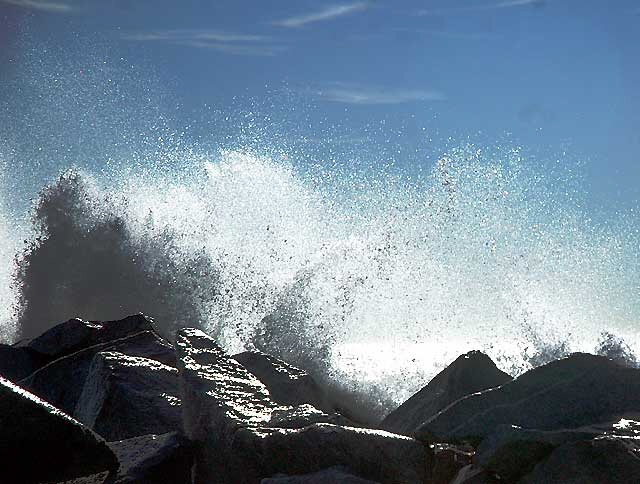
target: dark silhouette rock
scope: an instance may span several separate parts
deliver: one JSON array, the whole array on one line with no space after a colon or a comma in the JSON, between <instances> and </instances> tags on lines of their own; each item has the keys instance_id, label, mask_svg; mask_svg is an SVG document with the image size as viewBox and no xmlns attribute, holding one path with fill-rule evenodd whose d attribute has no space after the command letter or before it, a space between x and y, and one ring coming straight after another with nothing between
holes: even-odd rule
<instances>
[{"instance_id":1,"label":"dark silhouette rock","mask_svg":"<svg viewBox=\"0 0 640 484\"><path fill-rule=\"evenodd\" d=\"M107 471L113 473L117 471L118 461L103 439L61 411L0 376L0 453L2 464L0 471L0 479L4 482L60 482Z\"/></svg>"},{"instance_id":2,"label":"dark silhouette rock","mask_svg":"<svg viewBox=\"0 0 640 484\"><path fill-rule=\"evenodd\" d=\"M263 383L269 391L272 400L279 404L296 406L294 405L309 404L326 412L334 412L336 405L331 402L323 390L307 372L291 365L276 357L255 351L248 351L233 356L233 358L240 363Z\"/></svg>"},{"instance_id":3,"label":"dark silhouette rock","mask_svg":"<svg viewBox=\"0 0 640 484\"><path fill-rule=\"evenodd\" d=\"M142 331L153 331L152 320L141 314L126 317L122 320L101 322L94 321L90 322L76 318L57 325L31 341L27 347L40 354L48 357L52 360L60 358L83 349L103 343L127 337Z\"/></svg>"},{"instance_id":4,"label":"dark silhouette rock","mask_svg":"<svg viewBox=\"0 0 640 484\"><path fill-rule=\"evenodd\" d=\"M510 376L497 368L494 362L484 353L477 351L472 351L458 357L455 361L437 375L422 389L411 397L384 419L381 424L381 428L389 431L406 435L411 435L421 424L444 408L464 396L501 385L512 380Z\"/></svg>"},{"instance_id":5,"label":"dark silhouette rock","mask_svg":"<svg viewBox=\"0 0 640 484\"><path fill-rule=\"evenodd\" d=\"M25 378L46 362L43 358L26 348L0 344L0 374L9 380L14 381L19 381Z\"/></svg>"},{"instance_id":6,"label":"dark silhouette rock","mask_svg":"<svg viewBox=\"0 0 640 484\"><path fill-rule=\"evenodd\" d=\"M221 483L234 482L259 483L261 479L280 473L290 475L311 473L337 465L346 466L358 476L382 482L424 482L427 450L417 441L382 431L375 431L317 422L319 411L308 412L304 406L292 407L281 406L272 400L266 387L239 363L225 354L210 337L198 330L186 328L177 332L176 344L182 391L184 430L188 438L195 443L194 483ZM305 413L309 413L312 418L306 420ZM325 415L329 421L336 416Z\"/></svg>"},{"instance_id":7,"label":"dark silhouette rock","mask_svg":"<svg viewBox=\"0 0 640 484\"><path fill-rule=\"evenodd\" d=\"M177 432L173 432L160 435L151 434L118 441L110 442L109 446L117 457L120 464L116 484L126 483L149 484L163 484L168 483L185 484L191 482L191 467L193 458L189 442Z\"/></svg>"},{"instance_id":8,"label":"dark silhouette rock","mask_svg":"<svg viewBox=\"0 0 640 484\"><path fill-rule=\"evenodd\" d=\"M523 478L519 482L523 484L611 484L635 483L640 481L640 445L637 439L622 439L605 437L568 443L561 446L554 450L548 458L536 465L532 472Z\"/></svg>"},{"instance_id":9,"label":"dark silhouette rock","mask_svg":"<svg viewBox=\"0 0 640 484\"><path fill-rule=\"evenodd\" d=\"M93 356L101 351L117 351L128 355L149 358L168 364L175 364L175 352L171 346L151 331L143 331L124 338L105 342L91 346L53 361L38 370L19 383L50 403L68 413L73 414L84 385Z\"/></svg>"},{"instance_id":10,"label":"dark silhouette rock","mask_svg":"<svg viewBox=\"0 0 640 484\"><path fill-rule=\"evenodd\" d=\"M292 476L283 475L262 479L261 484L333 484L337 483L346 484L379 484L374 481L360 478L349 473L347 469L337 466L331 468L322 470L311 474Z\"/></svg>"},{"instance_id":11,"label":"dark silhouette rock","mask_svg":"<svg viewBox=\"0 0 640 484\"><path fill-rule=\"evenodd\" d=\"M148 434L163 434L181 428L181 405L178 386L178 370L151 359L127 355L117 352L99 352L94 358L73 415L77 419L109 441L121 440Z\"/></svg>"},{"instance_id":12,"label":"dark silhouette rock","mask_svg":"<svg viewBox=\"0 0 640 484\"><path fill-rule=\"evenodd\" d=\"M499 387L463 397L421 425L416 434L423 440L442 438L484 437L493 431L498 425L507 424L528 428L543 430L569 429L613 419L617 416L640 411L640 370L621 366L603 357L577 353L529 371L518 378Z\"/></svg>"}]
</instances>

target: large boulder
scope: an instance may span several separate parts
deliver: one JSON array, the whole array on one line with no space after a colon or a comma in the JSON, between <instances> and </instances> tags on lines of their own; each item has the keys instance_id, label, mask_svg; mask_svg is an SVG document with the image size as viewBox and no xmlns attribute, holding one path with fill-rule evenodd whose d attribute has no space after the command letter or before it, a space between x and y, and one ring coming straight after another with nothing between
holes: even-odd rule
<instances>
[{"instance_id":1,"label":"large boulder","mask_svg":"<svg viewBox=\"0 0 640 484\"><path fill-rule=\"evenodd\" d=\"M160 435L151 434L113 442L108 444L117 457L120 465L115 484L128 483L161 484L169 483L184 484L191 482L191 476L192 454L190 445L180 433L173 432Z\"/></svg>"},{"instance_id":2,"label":"large boulder","mask_svg":"<svg viewBox=\"0 0 640 484\"><path fill-rule=\"evenodd\" d=\"M19 383L23 386L55 406L70 414L73 414L84 385L92 360L97 353L103 351L116 351L133 356L138 356L153 359L170 365L175 363L175 353L172 347L153 332L149 331L143 331L120 339L100 343L83 349L62 357L44 366Z\"/></svg>"},{"instance_id":3,"label":"large boulder","mask_svg":"<svg viewBox=\"0 0 640 484\"><path fill-rule=\"evenodd\" d=\"M382 483L427 483L428 471L431 464L431 456L426 448L414 439L384 431L320 423L297 429L265 428L247 427L239 429L229 443L225 464L226 482L260 482L261 478L279 473L290 475L310 473L334 466L342 466L355 476Z\"/></svg>"},{"instance_id":4,"label":"large boulder","mask_svg":"<svg viewBox=\"0 0 640 484\"><path fill-rule=\"evenodd\" d=\"M326 412L335 412L337 406L331 402L326 393L307 372L295 367L276 357L257 351L247 351L233 356L233 358L241 364L262 382L268 388L272 401L284 405L294 405L309 404Z\"/></svg>"},{"instance_id":5,"label":"large boulder","mask_svg":"<svg viewBox=\"0 0 640 484\"><path fill-rule=\"evenodd\" d=\"M501 385L512 380L512 377L497 368L494 362L484 353L477 351L472 351L461 356L439 373L423 388L386 417L381 424L381 428L389 431L406 435L411 435L424 422L444 408L464 396Z\"/></svg>"},{"instance_id":6,"label":"large boulder","mask_svg":"<svg viewBox=\"0 0 640 484\"><path fill-rule=\"evenodd\" d=\"M265 385L239 363L230 357L209 337L201 331L187 328L177 332L176 348L181 379L184 431L195 447L194 483L221 483L232 482L259 483L261 479L280 473L290 475L314 472L337 465L347 466L355 475L382 482L423 482L426 475L428 450L415 440L381 431L373 431L319 422L324 419L329 423L336 417L324 414L309 406L285 407L273 401Z\"/></svg>"},{"instance_id":7,"label":"large boulder","mask_svg":"<svg viewBox=\"0 0 640 484\"><path fill-rule=\"evenodd\" d=\"M77 419L109 441L121 440L148 434L163 434L181 428L181 404L179 396L178 373L176 369L151 359L126 355L118 352L100 352L94 358L73 415Z\"/></svg>"},{"instance_id":8,"label":"large boulder","mask_svg":"<svg viewBox=\"0 0 640 484\"><path fill-rule=\"evenodd\" d=\"M0 376L0 453L2 464L0 468L0 482L60 482L104 472L116 473L118 466L118 461L103 439L66 414Z\"/></svg>"},{"instance_id":9,"label":"large boulder","mask_svg":"<svg viewBox=\"0 0 640 484\"><path fill-rule=\"evenodd\" d=\"M563 445L554 450L549 457L537 465L532 472L520 480L520 484L609 484L636 483L640 481L640 442L636 439L623 439L607 437L596 438L596 439L571 442Z\"/></svg>"},{"instance_id":10,"label":"large boulder","mask_svg":"<svg viewBox=\"0 0 640 484\"><path fill-rule=\"evenodd\" d=\"M90 322L75 318L59 324L29 342L26 346L38 354L48 357L51 361L83 349L103 343L123 338L142 331L154 331L152 320L142 314L127 317L121 320L102 322L94 321Z\"/></svg>"},{"instance_id":11,"label":"large boulder","mask_svg":"<svg viewBox=\"0 0 640 484\"><path fill-rule=\"evenodd\" d=\"M604 357L577 353L568 357L531 370L514 380L499 387L466 396L447 407L421 425L415 434L421 439L478 437L483 438L494 430L498 425L505 424L540 430L570 429L613 419L623 414L640 412L640 370L621 366Z\"/></svg>"}]
</instances>

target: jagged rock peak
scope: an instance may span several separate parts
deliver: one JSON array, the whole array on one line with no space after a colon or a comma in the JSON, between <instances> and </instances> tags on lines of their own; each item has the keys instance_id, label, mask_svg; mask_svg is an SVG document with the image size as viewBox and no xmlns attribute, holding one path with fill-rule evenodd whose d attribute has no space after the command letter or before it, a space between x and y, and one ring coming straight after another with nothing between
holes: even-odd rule
<instances>
[{"instance_id":1,"label":"jagged rock peak","mask_svg":"<svg viewBox=\"0 0 640 484\"><path fill-rule=\"evenodd\" d=\"M479 351L472 351L460 356L431 380L425 387L411 397L382 421L381 427L387 430L407 435L411 435L422 423L446 407L464 396L504 384L513 378L498 368L490 357Z\"/></svg>"}]
</instances>

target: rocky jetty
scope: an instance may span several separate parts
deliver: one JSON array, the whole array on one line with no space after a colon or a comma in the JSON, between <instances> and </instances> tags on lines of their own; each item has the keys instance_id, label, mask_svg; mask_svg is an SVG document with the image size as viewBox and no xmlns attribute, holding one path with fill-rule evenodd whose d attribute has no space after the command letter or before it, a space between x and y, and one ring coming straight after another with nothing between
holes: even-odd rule
<instances>
[{"instance_id":1,"label":"rocky jetty","mask_svg":"<svg viewBox=\"0 0 640 484\"><path fill-rule=\"evenodd\" d=\"M575 354L529 371L514 379L498 369L488 356L476 351L462 355L374 428L359 427L338 411L345 406L308 373L268 354L253 351L230 356L210 337L196 328L181 328L172 343L159 336L151 319L139 314L118 321L92 322L73 319L56 326L34 340L0 348L0 482L35 483L263 483L552 484L556 483L607 484L640 482L640 371L595 355Z\"/></svg>"}]
</instances>

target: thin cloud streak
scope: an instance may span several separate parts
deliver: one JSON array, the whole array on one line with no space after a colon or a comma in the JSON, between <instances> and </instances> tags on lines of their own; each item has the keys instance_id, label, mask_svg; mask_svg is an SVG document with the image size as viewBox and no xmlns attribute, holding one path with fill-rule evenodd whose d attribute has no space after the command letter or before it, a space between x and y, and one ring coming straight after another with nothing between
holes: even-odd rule
<instances>
[{"instance_id":1,"label":"thin cloud streak","mask_svg":"<svg viewBox=\"0 0 640 484\"><path fill-rule=\"evenodd\" d=\"M64 3L49 2L32 0L0 0L0 2L25 8L58 13L67 13L76 10L74 6Z\"/></svg>"},{"instance_id":2,"label":"thin cloud streak","mask_svg":"<svg viewBox=\"0 0 640 484\"><path fill-rule=\"evenodd\" d=\"M126 40L139 41L173 41L192 40L226 42L260 42L270 40L269 37L257 35L237 34L224 32L215 30L184 29L182 30L172 30L140 33L126 34L122 37Z\"/></svg>"},{"instance_id":3,"label":"thin cloud streak","mask_svg":"<svg viewBox=\"0 0 640 484\"><path fill-rule=\"evenodd\" d=\"M228 44L211 42L194 41L176 41L171 44L197 48L213 50L229 54L236 55L261 56L274 56L286 50L286 47L282 46L271 46Z\"/></svg>"},{"instance_id":4,"label":"thin cloud streak","mask_svg":"<svg viewBox=\"0 0 640 484\"><path fill-rule=\"evenodd\" d=\"M368 9L370 5L368 2L355 2L357 3L343 4L330 6L320 11L298 16L291 17L281 20L273 22L272 24L278 26L290 28L299 28L311 23L325 21L333 19Z\"/></svg>"},{"instance_id":5,"label":"thin cloud streak","mask_svg":"<svg viewBox=\"0 0 640 484\"><path fill-rule=\"evenodd\" d=\"M457 14L495 10L530 6L533 7L537 7L544 6L546 0L508 0L491 4L462 7L456 7L436 9L424 9L417 12L417 14L421 16L432 15L440 15Z\"/></svg>"},{"instance_id":6,"label":"thin cloud streak","mask_svg":"<svg viewBox=\"0 0 640 484\"><path fill-rule=\"evenodd\" d=\"M285 50L284 46L264 44L271 41L270 37L258 35L240 34L226 32L215 30L189 29L191 30L174 30L132 33L121 35L123 40L142 42L156 42L195 48L212 50L234 55L273 56Z\"/></svg>"},{"instance_id":7,"label":"thin cloud streak","mask_svg":"<svg viewBox=\"0 0 640 484\"><path fill-rule=\"evenodd\" d=\"M430 90L408 89L384 89L373 87L338 83L332 86L316 90L314 94L324 101L356 105L382 105L399 104L413 102L442 101L446 100L446 96L441 92Z\"/></svg>"}]
</instances>

